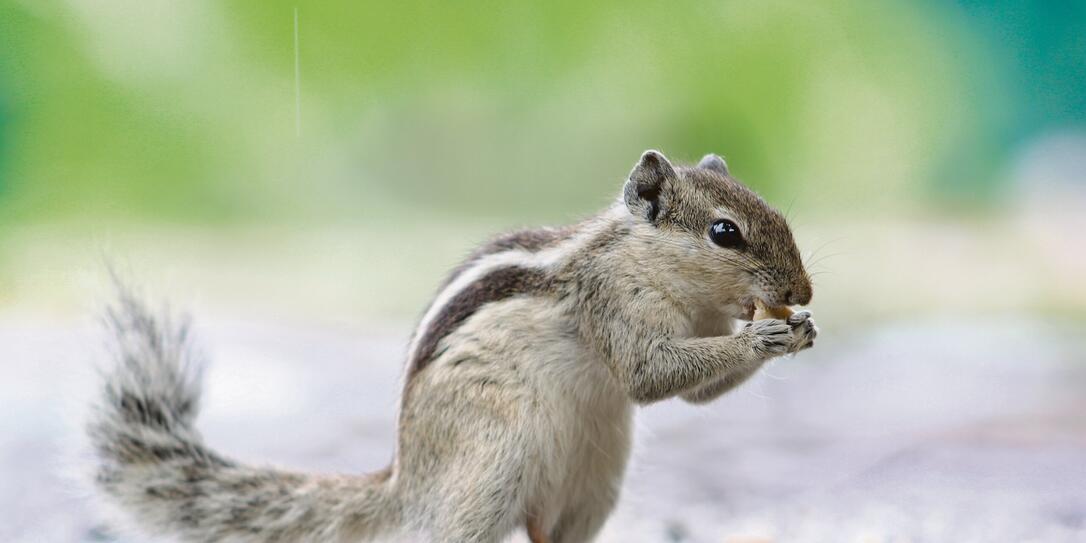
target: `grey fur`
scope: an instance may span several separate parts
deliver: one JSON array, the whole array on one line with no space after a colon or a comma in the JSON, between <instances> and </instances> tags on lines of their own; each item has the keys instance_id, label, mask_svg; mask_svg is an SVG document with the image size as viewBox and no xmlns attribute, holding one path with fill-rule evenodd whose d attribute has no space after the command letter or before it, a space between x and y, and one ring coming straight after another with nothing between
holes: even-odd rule
<instances>
[{"instance_id":1,"label":"grey fur","mask_svg":"<svg viewBox=\"0 0 1086 543\"><path fill-rule=\"evenodd\" d=\"M632 441L633 406L678 396L695 403L709 402L748 379L770 358L810 348L818 331L807 311L785 320L760 320L734 330L755 299L774 305L808 302L812 289L784 217L718 167L675 167L659 152L648 151L631 172L620 201L598 215L569 228L520 232L497 239L471 255L446 281L420 323L409 350L409 370L403 394L395 460L388 470L369 476L322 477L247 467L208 450L192 425L198 402L199 360L184 322L156 316L125 293L106 319L117 349L88 429L97 457L97 485L106 502L121 510L121 517L143 533L172 535L184 541L348 541L412 533L436 542L494 542L525 526L535 542L571 543L593 540L617 500ZM708 226L724 216L736 223L747 240L742 249L725 249L711 243Z\"/></svg>"},{"instance_id":2,"label":"grey fur","mask_svg":"<svg viewBox=\"0 0 1086 543\"><path fill-rule=\"evenodd\" d=\"M382 534L385 528L397 523L397 507L381 476L314 476L240 465L206 448L198 432L192 426L198 408L200 373L203 361L192 341L187 320L155 314L122 288L115 304L106 310L105 323L112 341L113 366L106 371L100 396L93 407L87 429L96 459L95 484L109 505L121 510L122 528L140 533L172 534L186 541L345 541Z\"/></svg>"}]
</instances>

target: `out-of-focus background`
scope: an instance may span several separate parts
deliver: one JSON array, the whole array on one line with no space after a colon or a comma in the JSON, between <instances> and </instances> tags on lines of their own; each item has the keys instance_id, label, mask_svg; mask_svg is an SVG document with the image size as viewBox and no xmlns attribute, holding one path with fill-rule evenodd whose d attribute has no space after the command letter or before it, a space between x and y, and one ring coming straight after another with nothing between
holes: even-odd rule
<instances>
[{"instance_id":1,"label":"out-of-focus background","mask_svg":"<svg viewBox=\"0 0 1086 543\"><path fill-rule=\"evenodd\" d=\"M8 540L92 540L112 537L57 473L67 442L67 400L93 385L83 375L97 343L92 317L105 285L103 261L113 261L147 288L196 314L215 353L205 424L209 438L237 457L319 469L376 469L391 454L395 395L405 338L445 271L480 240L509 227L572 222L610 203L642 150L656 147L676 161L694 161L709 151L724 155L734 173L787 213L815 276L814 312L823 330L816 350L777 363L756 381L706 409L670 403L643 412L644 437L623 503L601 538L612 541L1073 541L1086 535L1086 240L1086 3L1013 1L643 2L452 3L0 0L0 405L0 508Z\"/></svg>"}]
</instances>

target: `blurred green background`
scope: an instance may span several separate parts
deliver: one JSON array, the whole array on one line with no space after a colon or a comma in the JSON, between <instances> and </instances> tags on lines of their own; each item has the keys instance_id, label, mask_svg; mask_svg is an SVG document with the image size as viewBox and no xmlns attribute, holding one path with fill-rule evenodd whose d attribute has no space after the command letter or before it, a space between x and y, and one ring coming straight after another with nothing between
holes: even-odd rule
<instances>
[{"instance_id":1,"label":"blurred green background","mask_svg":"<svg viewBox=\"0 0 1086 543\"><path fill-rule=\"evenodd\" d=\"M0 5L0 307L50 317L84 311L89 287L100 285L102 255L134 268L134 275L207 308L354 325L416 316L447 268L487 234L514 226L572 221L609 203L641 150L658 147L676 161L692 161L709 151L725 155L734 173L788 213L816 277L815 311L834 321L987 310L1086 314L1086 264L1081 237L1086 196L1086 3L1029 1L625 2L350 2L68 1L1 0Z\"/></svg>"}]
</instances>

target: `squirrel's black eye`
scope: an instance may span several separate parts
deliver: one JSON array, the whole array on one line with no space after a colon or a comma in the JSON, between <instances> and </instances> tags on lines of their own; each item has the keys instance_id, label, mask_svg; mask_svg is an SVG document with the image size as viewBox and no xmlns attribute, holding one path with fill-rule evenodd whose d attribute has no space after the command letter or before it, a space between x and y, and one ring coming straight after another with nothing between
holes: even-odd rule
<instances>
[{"instance_id":1,"label":"squirrel's black eye","mask_svg":"<svg viewBox=\"0 0 1086 543\"><path fill-rule=\"evenodd\" d=\"M745 242L742 235L739 230L738 226L732 221L725 219L721 219L712 223L709 232L710 239L716 244L722 247L729 248L740 248L744 246Z\"/></svg>"}]
</instances>

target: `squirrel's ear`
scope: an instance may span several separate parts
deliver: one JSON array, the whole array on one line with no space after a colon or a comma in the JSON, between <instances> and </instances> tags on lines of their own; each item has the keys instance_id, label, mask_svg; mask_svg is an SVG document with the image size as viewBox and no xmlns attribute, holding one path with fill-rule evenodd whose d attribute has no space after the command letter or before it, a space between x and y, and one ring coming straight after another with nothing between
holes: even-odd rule
<instances>
[{"instance_id":1,"label":"squirrel's ear","mask_svg":"<svg viewBox=\"0 0 1086 543\"><path fill-rule=\"evenodd\" d=\"M706 154L698 164L698 168L711 170L726 176L729 175L728 169L724 159L717 155L713 154Z\"/></svg>"},{"instance_id":2,"label":"squirrel's ear","mask_svg":"<svg viewBox=\"0 0 1086 543\"><path fill-rule=\"evenodd\" d=\"M643 153L639 161L630 174L624 188L624 200L630 212L636 216L644 217L651 222L655 222L659 215L664 211L666 206L662 195L668 179L676 177L675 171L668 159L662 154L654 150L648 150Z\"/></svg>"}]
</instances>

